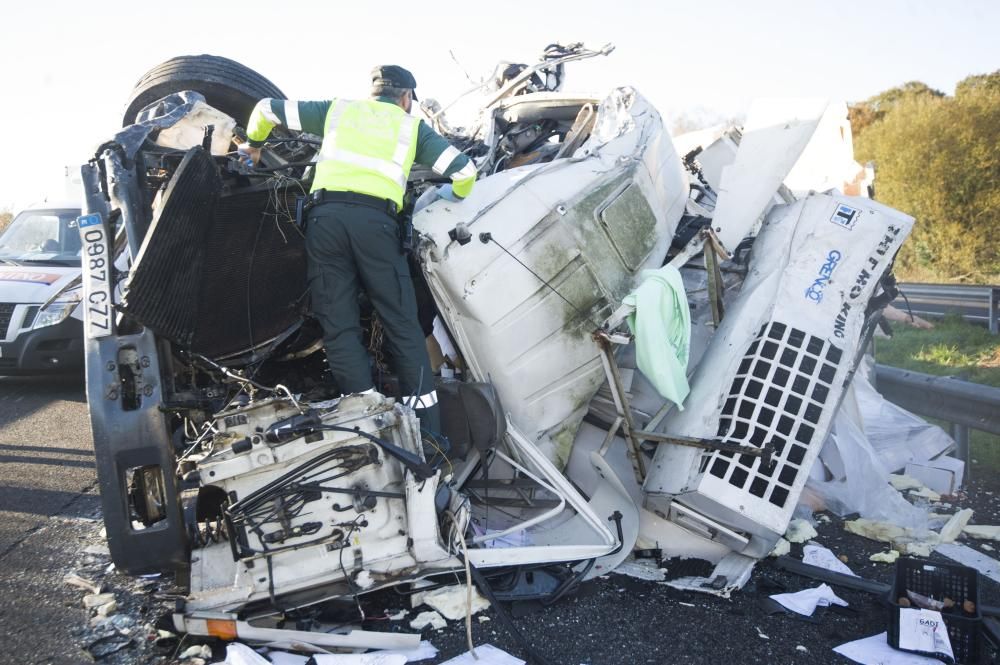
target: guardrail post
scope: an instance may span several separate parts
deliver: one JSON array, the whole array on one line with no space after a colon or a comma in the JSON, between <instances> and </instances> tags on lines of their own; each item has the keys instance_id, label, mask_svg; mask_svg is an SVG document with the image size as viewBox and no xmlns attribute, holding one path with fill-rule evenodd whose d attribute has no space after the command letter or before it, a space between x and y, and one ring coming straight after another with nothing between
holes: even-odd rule
<instances>
[{"instance_id":1,"label":"guardrail post","mask_svg":"<svg viewBox=\"0 0 1000 665\"><path fill-rule=\"evenodd\" d=\"M951 434L956 444L956 451L955 456L960 459L965 463L964 480L967 484L972 478L972 471L969 436L969 426L953 423L951 425Z\"/></svg>"},{"instance_id":2,"label":"guardrail post","mask_svg":"<svg viewBox=\"0 0 1000 665\"><path fill-rule=\"evenodd\" d=\"M1000 333L1000 326L998 326L998 316L1000 316L1000 287L994 287L990 288L989 307L989 329L992 334L996 334Z\"/></svg>"}]
</instances>

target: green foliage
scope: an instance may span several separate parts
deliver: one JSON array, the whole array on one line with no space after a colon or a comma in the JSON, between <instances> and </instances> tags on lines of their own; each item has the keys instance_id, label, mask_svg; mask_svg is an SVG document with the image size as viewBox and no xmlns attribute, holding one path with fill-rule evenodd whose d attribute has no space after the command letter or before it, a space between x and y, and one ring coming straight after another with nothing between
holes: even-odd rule
<instances>
[{"instance_id":1,"label":"green foliage","mask_svg":"<svg viewBox=\"0 0 1000 665\"><path fill-rule=\"evenodd\" d=\"M876 190L878 199L917 218L913 234L900 252L896 271L903 280L989 282L1000 279L1000 153L1000 71L991 74L971 76L958 84L956 97L946 97L920 83L910 83L883 93L861 104L854 114L860 125L855 134L855 155L859 162L874 161L877 167Z\"/></svg>"},{"instance_id":2,"label":"green foliage","mask_svg":"<svg viewBox=\"0 0 1000 665\"><path fill-rule=\"evenodd\" d=\"M937 322L934 328L928 330L918 329L899 324L893 324L893 335L890 339L876 338L876 357L879 363L935 375L959 375L970 381L1000 387L1000 336L992 334L984 327L968 323L958 316L949 316Z\"/></svg>"},{"instance_id":3,"label":"green foliage","mask_svg":"<svg viewBox=\"0 0 1000 665\"><path fill-rule=\"evenodd\" d=\"M11 211L7 210L0 210L0 233L2 233L9 225L13 219L13 215Z\"/></svg>"}]
</instances>

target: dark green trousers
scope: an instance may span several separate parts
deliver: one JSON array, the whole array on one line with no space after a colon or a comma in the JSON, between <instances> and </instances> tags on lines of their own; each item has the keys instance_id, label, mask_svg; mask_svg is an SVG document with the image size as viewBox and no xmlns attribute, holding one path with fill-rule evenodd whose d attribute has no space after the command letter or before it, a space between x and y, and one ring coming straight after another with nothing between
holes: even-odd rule
<instances>
[{"instance_id":1,"label":"dark green trousers","mask_svg":"<svg viewBox=\"0 0 1000 665\"><path fill-rule=\"evenodd\" d=\"M416 300L407 262L399 247L398 227L395 219L377 208L355 203L330 202L318 205L310 211L306 233L308 272L313 311L321 323L328 363L341 391L345 394L362 392L373 388L371 370L360 324L359 290L364 289L378 314L384 328L389 349L394 360L403 399L416 395L419 401L414 404L422 427L436 433L441 430L433 375L423 334L418 320Z\"/></svg>"}]
</instances>

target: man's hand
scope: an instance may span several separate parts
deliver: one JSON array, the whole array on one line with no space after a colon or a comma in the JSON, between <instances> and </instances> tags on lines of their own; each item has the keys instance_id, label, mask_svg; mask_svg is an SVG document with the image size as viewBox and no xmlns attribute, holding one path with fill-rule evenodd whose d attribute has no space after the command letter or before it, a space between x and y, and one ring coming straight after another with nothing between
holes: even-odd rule
<instances>
[{"instance_id":1,"label":"man's hand","mask_svg":"<svg viewBox=\"0 0 1000 665\"><path fill-rule=\"evenodd\" d=\"M241 161L251 167L259 164L261 157L261 149L257 147L252 146L248 143L243 143L238 146L238 153Z\"/></svg>"}]
</instances>

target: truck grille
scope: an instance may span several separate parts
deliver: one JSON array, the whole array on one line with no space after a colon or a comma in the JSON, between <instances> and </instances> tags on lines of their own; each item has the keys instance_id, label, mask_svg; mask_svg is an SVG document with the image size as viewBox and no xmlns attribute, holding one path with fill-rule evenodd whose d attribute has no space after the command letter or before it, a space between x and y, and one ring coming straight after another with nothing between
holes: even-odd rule
<instances>
[{"instance_id":1,"label":"truck grille","mask_svg":"<svg viewBox=\"0 0 1000 665\"><path fill-rule=\"evenodd\" d=\"M5 339L9 328L15 307L15 303L0 303L0 340Z\"/></svg>"}]
</instances>

